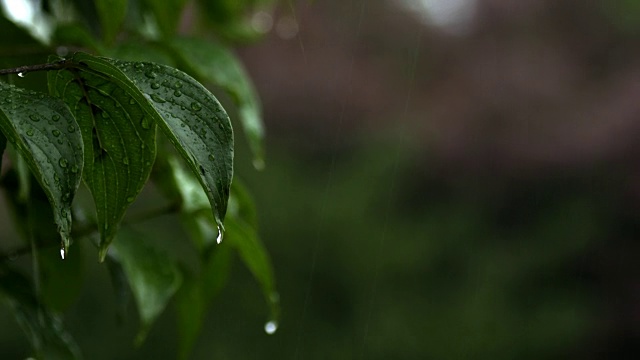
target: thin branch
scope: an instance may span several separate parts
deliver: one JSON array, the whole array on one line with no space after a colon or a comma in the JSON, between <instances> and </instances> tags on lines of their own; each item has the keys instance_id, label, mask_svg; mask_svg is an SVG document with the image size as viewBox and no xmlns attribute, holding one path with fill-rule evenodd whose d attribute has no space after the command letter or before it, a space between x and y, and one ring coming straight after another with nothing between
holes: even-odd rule
<instances>
[{"instance_id":1,"label":"thin branch","mask_svg":"<svg viewBox=\"0 0 640 360\"><path fill-rule=\"evenodd\" d=\"M40 71L59 70L70 66L71 60L66 59L51 63L43 64L31 65L27 65L14 68L6 69L0 69L0 75L17 74L19 75L30 72Z\"/></svg>"}]
</instances>

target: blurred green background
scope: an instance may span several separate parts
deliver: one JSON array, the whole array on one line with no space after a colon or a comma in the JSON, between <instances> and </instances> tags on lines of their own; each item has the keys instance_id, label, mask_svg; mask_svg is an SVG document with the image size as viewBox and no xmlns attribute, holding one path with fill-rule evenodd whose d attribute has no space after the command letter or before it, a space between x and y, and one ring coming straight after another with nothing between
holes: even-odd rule
<instances>
[{"instance_id":1,"label":"blurred green background","mask_svg":"<svg viewBox=\"0 0 640 360\"><path fill-rule=\"evenodd\" d=\"M256 198L262 238L273 259L282 309L280 327L273 336L263 331L268 311L256 282L238 261L227 286L215 301L193 355L193 359L622 359L640 351L640 268L637 261L640 231L640 100L640 2L563 0L351 1L327 0L284 3L273 12L255 14L255 24L268 33L263 41L239 49L262 98L267 129L267 167L259 173L252 168L245 140L238 140L236 169ZM137 328L132 304L129 317L118 323L108 272L94 260L93 249L85 248L86 281L81 297L66 315L67 326L89 359L175 358L175 320L170 307L139 349L132 346ZM29 347L8 310L0 307L0 347L3 359L25 358ZM140 225L168 248L182 240L175 221L163 217ZM0 234L3 250L16 243L2 206L0 210Z\"/></svg>"}]
</instances>

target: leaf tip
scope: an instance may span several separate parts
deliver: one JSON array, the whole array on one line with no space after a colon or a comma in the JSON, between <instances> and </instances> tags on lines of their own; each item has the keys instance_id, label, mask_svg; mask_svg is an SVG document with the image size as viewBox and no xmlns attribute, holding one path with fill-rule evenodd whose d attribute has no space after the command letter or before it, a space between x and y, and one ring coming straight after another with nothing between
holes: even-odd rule
<instances>
[{"instance_id":1,"label":"leaf tip","mask_svg":"<svg viewBox=\"0 0 640 360\"><path fill-rule=\"evenodd\" d=\"M98 256L99 254L99 261L100 263L104 263L105 260L108 253L109 248L109 244L105 243L102 243L100 246Z\"/></svg>"}]
</instances>

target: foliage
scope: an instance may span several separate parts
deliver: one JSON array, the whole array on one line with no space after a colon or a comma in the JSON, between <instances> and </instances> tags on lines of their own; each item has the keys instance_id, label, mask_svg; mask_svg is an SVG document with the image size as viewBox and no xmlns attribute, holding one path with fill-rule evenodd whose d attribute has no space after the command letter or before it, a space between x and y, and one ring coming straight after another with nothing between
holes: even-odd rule
<instances>
[{"instance_id":1,"label":"foliage","mask_svg":"<svg viewBox=\"0 0 640 360\"><path fill-rule=\"evenodd\" d=\"M88 1L50 0L33 9L39 21L17 24L6 15L0 16L0 26L5 34L0 41L0 115L1 182L16 230L24 240L24 247L14 254L32 254L29 267L6 255L0 263L0 293L30 340L36 357L46 359L81 358L80 349L64 326L62 315L78 295L83 285L81 252L74 249L89 244L96 246L99 260L108 268L117 297L124 303L132 296L138 309L140 325L136 343L141 343L155 320L175 297L178 322L179 359L187 358L196 339L209 304L226 282L234 252L247 265L262 289L270 308L269 321L277 322L278 302L270 260L258 237L255 211L251 197L238 179L233 179L234 138L230 119L220 102L202 83L231 97L258 169L264 166L260 103L251 82L229 44L258 38L247 19L251 12L273 6L269 0L224 1L214 0L187 1L103 0ZM178 216L191 247L197 254L195 262L180 261L152 241L146 233L136 230L136 222L156 216ZM149 183L161 193L160 208L147 214L128 215L128 210ZM55 258L58 246L63 261Z\"/></svg>"}]
</instances>

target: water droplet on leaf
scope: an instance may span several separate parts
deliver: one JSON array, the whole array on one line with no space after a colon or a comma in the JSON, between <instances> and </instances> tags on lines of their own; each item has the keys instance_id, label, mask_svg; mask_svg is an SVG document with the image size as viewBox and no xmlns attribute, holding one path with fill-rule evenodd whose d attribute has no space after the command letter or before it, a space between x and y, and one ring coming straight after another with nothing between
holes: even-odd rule
<instances>
[{"instance_id":1,"label":"water droplet on leaf","mask_svg":"<svg viewBox=\"0 0 640 360\"><path fill-rule=\"evenodd\" d=\"M160 84L159 84L155 82L154 81L151 85L151 88L154 89L158 89L160 88Z\"/></svg>"},{"instance_id":2,"label":"water droplet on leaf","mask_svg":"<svg viewBox=\"0 0 640 360\"><path fill-rule=\"evenodd\" d=\"M182 93L180 90L175 90L174 92L174 96L179 97L183 94Z\"/></svg>"},{"instance_id":3,"label":"water droplet on leaf","mask_svg":"<svg viewBox=\"0 0 640 360\"><path fill-rule=\"evenodd\" d=\"M55 129L51 131L53 132L52 133L54 137L56 137L60 136L61 132L59 130Z\"/></svg>"},{"instance_id":4,"label":"water droplet on leaf","mask_svg":"<svg viewBox=\"0 0 640 360\"><path fill-rule=\"evenodd\" d=\"M74 126L70 125L67 127L67 131L70 133L72 133L76 130Z\"/></svg>"},{"instance_id":5,"label":"water droplet on leaf","mask_svg":"<svg viewBox=\"0 0 640 360\"><path fill-rule=\"evenodd\" d=\"M166 101L166 100L159 96L155 94L152 94L151 97L151 99L158 103L165 103Z\"/></svg>"},{"instance_id":6,"label":"water droplet on leaf","mask_svg":"<svg viewBox=\"0 0 640 360\"><path fill-rule=\"evenodd\" d=\"M60 167L65 168L68 166L68 162L65 158L61 158L60 157L59 162Z\"/></svg>"},{"instance_id":7,"label":"water droplet on leaf","mask_svg":"<svg viewBox=\"0 0 640 360\"><path fill-rule=\"evenodd\" d=\"M52 118L53 121L55 122L59 121L60 117L59 115L53 115Z\"/></svg>"},{"instance_id":8,"label":"water droplet on leaf","mask_svg":"<svg viewBox=\"0 0 640 360\"><path fill-rule=\"evenodd\" d=\"M141 127L144 129L150 129L151 125L151 119L147 116L146 116L142 118L141 123Z\"/></svg>"},{"instance_id":9,"label":"water droplet on leaf","mask_svg":"<svg viewBox=\"0 0 640 360\"><path fill-rule=\"evenodd\" d=\"M135 197L134 199L134 196L130 196L125 200L130 203L134 201Z\"/></svg>"},{"instance_id":10,"label":"water droplet on leaf","mask_svg":"<svg viewBox=\"0 0 640 360\"><path fill-rule=\"evenodd\" d=\"M32 129L28 129L26 132L27 135L29 136L33 136L34 134L34 130Z\"/></svg>"},{"instance_id":11,"label":"water droplet on leaf","mask_svg":"<svg viewBox=\"0 0 640 360\"><path fill-rule=\"evenodd\" d=\"M200 111L202 107L199 103L195 102L192 102L191 105L191 109L195 111Z\"/></svg>"},{"instance_id":12,"label":"water droplet on leaf","mask_svg":"<svg viewBox=\"0 0 640 360\"><path fill-rule=\"evenodd\" d=\"M32 121L37 122L40 120L39 116L38 116L34 114L30 115L29 117Z\"/></svg>"}]
</instances>

